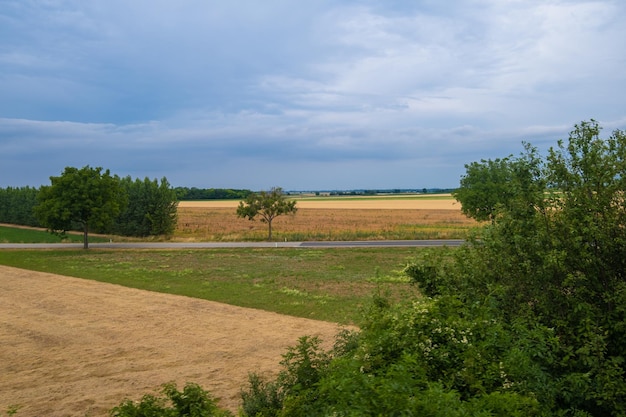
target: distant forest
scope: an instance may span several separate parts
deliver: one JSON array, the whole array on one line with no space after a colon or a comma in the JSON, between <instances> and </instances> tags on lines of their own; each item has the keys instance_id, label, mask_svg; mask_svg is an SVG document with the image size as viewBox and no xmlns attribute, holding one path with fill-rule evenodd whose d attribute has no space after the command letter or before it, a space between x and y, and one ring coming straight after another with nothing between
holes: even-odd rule
<instances>
[{"instance_id":1,"label":"distant forest","mask_svg":"<svg viewBox=\"0 0 626 417\"><path fill-rule=\"evenodd\" d=\"M344 195L349 196L391 194L434 194L451 193L456 189L450 188L422 188L420 189L367 189L347 190L339 191L335 190L331 191L315 192L316 194L323 193L331 195Z\"/></svg>"},{"instance_id":2,"label":"distant forest","mask_svg":"<svg viewBox=\"0 0 626 417\"><path fill-rule=\"evenodd\" d=\"M175 191L178 201L195 200L243 200L254 191L246 189L234 189L212 188L207 189L192 187L176 187ZM295 191L286 191L285 194L290 195L311 194L320 195L343 196L349 196L389 194L399 194L416 193L427 194L450 193L455 189L433 188L422 188L420 189L366 189L344 190Z\"/></svg>"},{"instance_id":3,"label":"distant forest","mask_svg":"<svg viewBox=\"0 0 626 417\"><path fill-rule=\"evenodd\" d=\"M190 200L216 200L214 199L225 200L231 199L241 200L246 198L246 197L253 192L249 190L215 188L205 189L193 187L176 187L175 189L176 196L179 201Z\"/></svg>"}]
</instances>

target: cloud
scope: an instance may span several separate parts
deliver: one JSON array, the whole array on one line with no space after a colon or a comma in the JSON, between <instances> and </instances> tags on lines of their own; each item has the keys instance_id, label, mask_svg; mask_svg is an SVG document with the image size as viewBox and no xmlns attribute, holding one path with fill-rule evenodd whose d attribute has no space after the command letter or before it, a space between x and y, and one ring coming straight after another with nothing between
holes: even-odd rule
<instances>
[{"instance_id":1,"label":"cloud","mask_svg":"<svg viewBox=\"0 0 626 417\"><path fill-rule=\"evenodd\" d=\"M622 91L626 85L626 51L622 46L626 7L617 1L539 0L459 0L445 3L353 0L295 3L282 0L219 2L188 0L179 2L50 0L46 1L6 0L0 13L0 134L0 182L6 185L31 184L61 172L64 166L101 165L121 175L172 177L181 185L213 186L212 180L224 186L255 188L265 184L297 188L368 188L368 182L396 187L455 186L466 162L519 152L521 140L538 141L543 148L565 136L578 121L594 117L612 129L626 126Z\"/></svg>"}]
</instances>

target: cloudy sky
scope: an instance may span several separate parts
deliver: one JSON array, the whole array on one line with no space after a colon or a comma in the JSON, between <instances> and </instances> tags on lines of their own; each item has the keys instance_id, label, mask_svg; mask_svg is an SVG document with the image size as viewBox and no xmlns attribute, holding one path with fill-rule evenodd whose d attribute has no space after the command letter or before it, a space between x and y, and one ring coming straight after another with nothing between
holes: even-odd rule
<instances>
[{"instance_id":1,"label":"cloudy sky","mask_svg":"<svg viewBox=\"0 0 626 417\"><path fill-rule=\"evenodd\" d=\"M593 118L600 122L606 134L626 127L626 3L622 0L343 0L0 0L0 187L48 184L50 175L59 175L65 167L102 166L121 176L167 178L173 186L267 189L277 185L289 190L456 187L468 162L520 153L522 140L544 149L565 138L576 123Z\"/></svg>"}]
</instances>

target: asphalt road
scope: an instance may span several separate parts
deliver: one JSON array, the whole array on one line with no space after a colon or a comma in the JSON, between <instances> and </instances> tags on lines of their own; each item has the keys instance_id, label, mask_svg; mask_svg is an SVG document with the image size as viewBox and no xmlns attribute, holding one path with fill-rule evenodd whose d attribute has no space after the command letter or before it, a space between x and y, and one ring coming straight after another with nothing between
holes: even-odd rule
<instances>
[{"instance_id":1,"label":"asphalt road","mask_svg":"<svg viewBox=\"0 0 626 417\"><path fill-rule=\"evenodd\" d=\"M459 246L465 241L461 240L380 240L378 241L318 241L296 242L189 242L185 243L177 242L152 242L118 243L114 242L106 243L90 243L88 248L97 249L201 249L224 248L340 248L367 247L373 248L382 247L424 247ZM76 249L82 248L82 243L58 243L54 244L44 243L0 243L0 249L63 249L67 248Z\"/></svg>"}]
</instances>

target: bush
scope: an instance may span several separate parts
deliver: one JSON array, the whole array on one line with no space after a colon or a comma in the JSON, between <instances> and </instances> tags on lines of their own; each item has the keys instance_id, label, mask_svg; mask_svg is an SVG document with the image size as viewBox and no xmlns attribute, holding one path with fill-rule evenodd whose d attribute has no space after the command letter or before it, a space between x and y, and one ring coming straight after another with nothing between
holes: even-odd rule
<instances>
[{"instance_id":1,"label":"bush","mask_svg":"<svg viewBox=\"0 0 626 417\"><path fill-rule=\"evenodd\" d=\"M435 299L414 300L395 305L376 299L366 316L359 333L342 333L331 351L324 352L308 338L301 339L298 346L291 348L282 363L283 369L274 381L264 382L255 377L250 379L250 386L244 397L243 415L259 417L280 416L423 416L531 416L540 414L541 407L537 398L542 396L541 388L547 377L544 371L533 362L533 354L548 358L555 345L554 332L540 326L531 332L521 322L517 327L505 325L487 305L466 305L456 297L443 296Z\"/></svg>"},{"instance_id":2,"label":"bush","mask_svg":"<svg viewBox=\"0 0 626 417\"><path fill-rule=\"evenodd\" d=\"M299 340L297 345L288 349L281 362L283 368L275 381L265 381L259 376L253 373L249 377L249 388L241 392L244 413L248 416L261 416L265 417L276 416L287 416L308 415L307 405L310 400L304 401L313 390L321 377L330 360L330 355L320 348L320 341L318 337L303 336Z\"/></svg>"},{"instance_id":3,"label":"bush","mask_svg":"<svg viewBox=\"0 0 626 417\"><path fill-rule=\"evenodd\" d=\"M251 373L248 380L249 386L247 389L241 391L242 407L242 411L245 416L258 416L273 417L277 416L282 408L284 399L284 393L278 383L273 381L266 381L257 374Z\"/></svg>"},{"instance_id":4,"label":"bush","mask_svg":"<svg viewBox=\"0 0 626 417\"><path fill-rule=\"evenodd\" d=\"M216 405L216 400L211 397L209 393L202 389L199 385L191 383L187 383L182 391L179 391L174 383L164 384L162 391L163 397L157 397L153 395L147 394L138 402L127 400L111 410L110 415L113 417L227 417L233 415L229 411L221 409Z\"/></svg>"}]
</instances>

